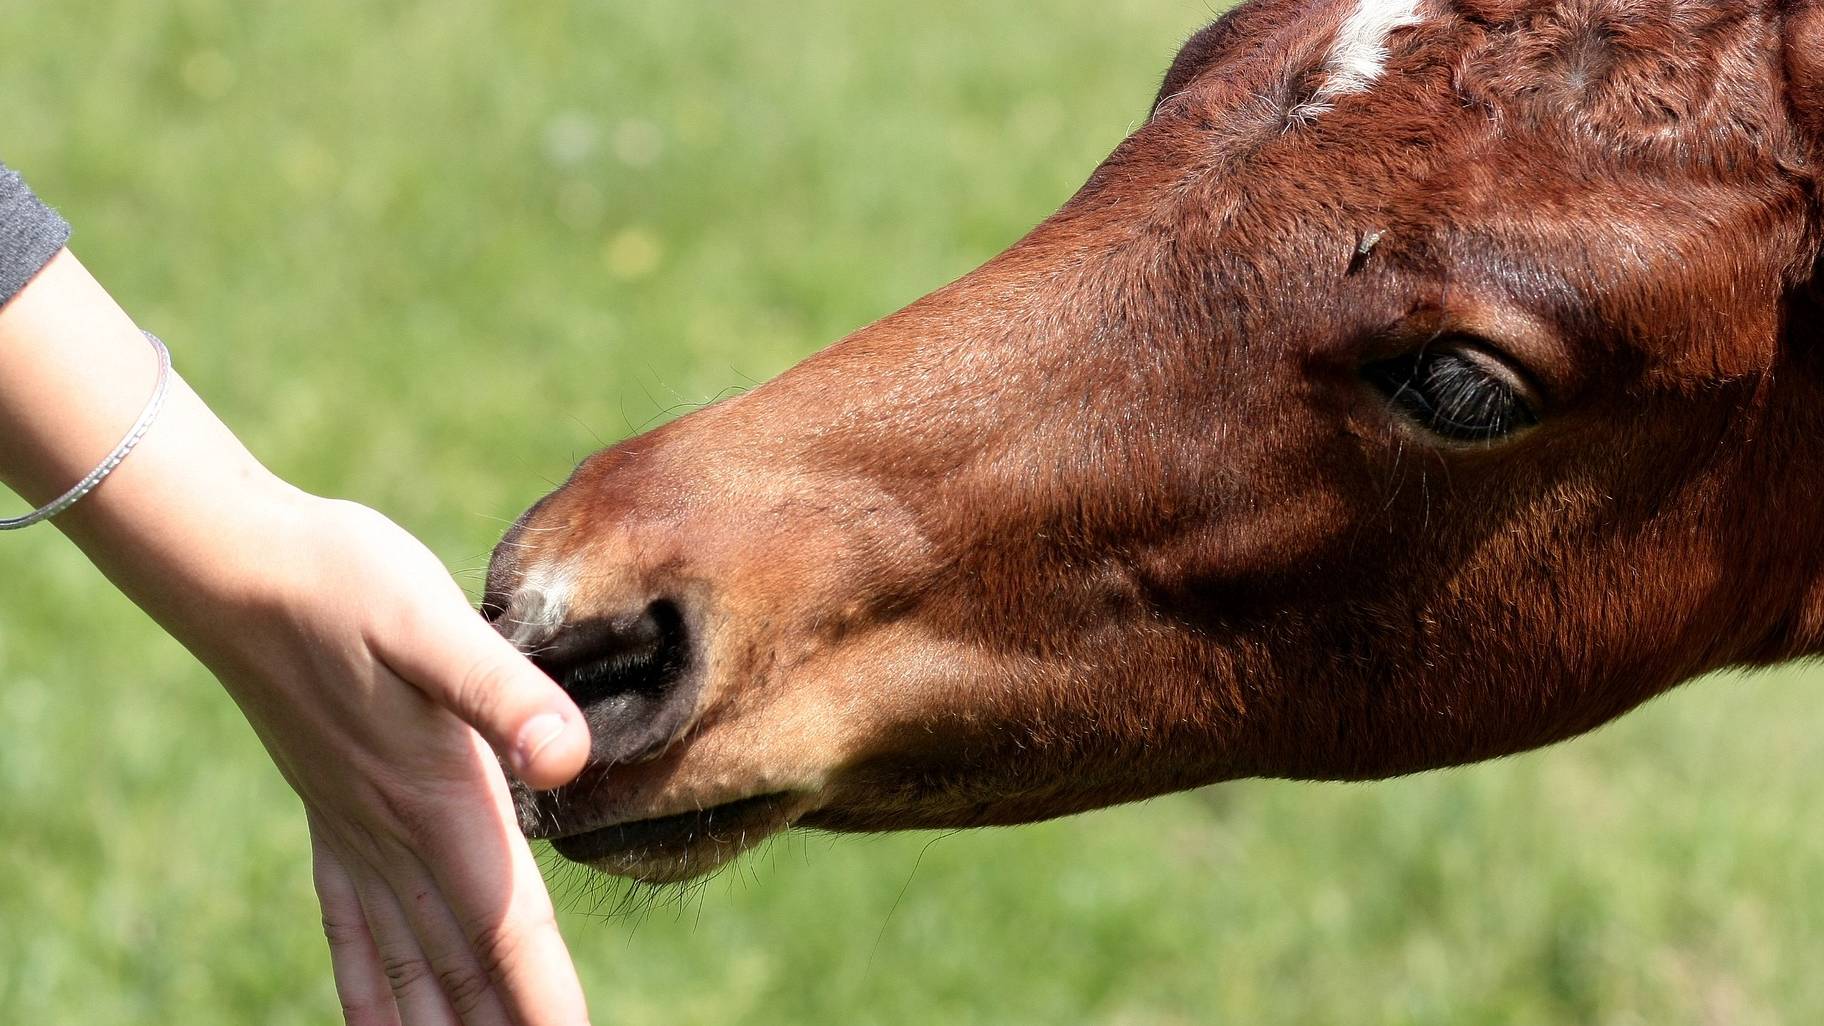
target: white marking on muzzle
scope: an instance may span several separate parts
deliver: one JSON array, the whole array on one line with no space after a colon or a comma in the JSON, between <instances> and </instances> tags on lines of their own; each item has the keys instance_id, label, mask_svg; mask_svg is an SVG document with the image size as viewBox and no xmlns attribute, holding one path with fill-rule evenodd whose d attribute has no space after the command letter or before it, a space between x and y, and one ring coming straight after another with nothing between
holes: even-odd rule
<instances>
[{"instance_id":1,"label":"white marking on muzzle","mask_svg":"<svg viewBox=\"0 0 1824 1026\"><path fill-rule=\"evenodd\" d=\"M564 622L573 589L574 575L548 567L529 574L512 596L502 619L503 634L523 651L531 651L547 642L551 636Z\"/></svg>"},{"instance_id":2,"label":"white marking on muzzle","mask_svg":"<svg viewBox=\"0 0 1824 1026\"><path fill-rule=\"evenodd\" d=\"M1308 121L1330 110L1337 98L1346 95L1366 92L1383 74L1388 56L1386 41L1395 30L1419 24L1421 0L1357 0L1354 8L1342 21L1323 65L1326 78L1310 97L1293 108L1288 117L1296 121Z\"/></svg>"}]
</instances>

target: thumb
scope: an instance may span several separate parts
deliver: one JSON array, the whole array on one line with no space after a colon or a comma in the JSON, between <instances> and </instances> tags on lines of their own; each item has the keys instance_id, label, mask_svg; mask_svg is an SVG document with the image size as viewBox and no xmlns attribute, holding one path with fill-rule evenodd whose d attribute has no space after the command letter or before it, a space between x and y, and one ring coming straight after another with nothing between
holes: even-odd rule
<instances>
[{"instance_id":1,"label":"thumb","mask_svg":"<svg viewBox=\"0 0 1824 1026\"><path fill-rule=\"evenodd\" d=\"M587 725L571 698L459 599L410 617L397 636L386 640L383 659L394 672L473 727L507 760L516 775L533 788L548 789L572 780L583 767L590 748Z\"/></svg>"}]
</instances>

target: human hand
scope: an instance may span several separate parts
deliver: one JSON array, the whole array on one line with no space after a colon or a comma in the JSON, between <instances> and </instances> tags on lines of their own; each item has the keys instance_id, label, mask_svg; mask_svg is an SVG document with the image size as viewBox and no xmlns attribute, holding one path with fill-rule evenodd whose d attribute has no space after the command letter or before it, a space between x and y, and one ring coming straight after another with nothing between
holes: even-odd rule
<instances>
[{"instance_id":1,"label":"human hand","mask_svg":"<svg viewBox=\"0 0 1824 1026\"><path fill-rule=\"evenodd\" d=\"M303 496L271 537L273 558L257 575L257 592L235 610L174 631L217 672L306 806L313 846L313 868L340 999L349 1024L572 1024L586 1021L583 998L536 864L519 830L504 777L481 732L533 786L554 786L574 776L587 756L587 730L570 699L483 622L430 551L382 516L358 506Z\"/></svg>"},{"instance_id":2,"label":"human hand","mask_svg":"<svg viewBox=\"0 0 1824 1026\"><path fill-rule=\"evenodd\" d=\"M534 787L554 787L577 774L588 754L587 728L570 698L482 622L436 558L411 536L372 510L302 494L268 473L177 375L159 418L134 452L97 490L55 521L122 590L213 670L242 709L306 808L337 988L350 1024L567 1026L587 1020L581 991L490 744ZM66 249L0 310L0 480L34 503L45 502L95 466L141 409L154 377L153 356L133 322Z\"/></svg>"}]
</instances>

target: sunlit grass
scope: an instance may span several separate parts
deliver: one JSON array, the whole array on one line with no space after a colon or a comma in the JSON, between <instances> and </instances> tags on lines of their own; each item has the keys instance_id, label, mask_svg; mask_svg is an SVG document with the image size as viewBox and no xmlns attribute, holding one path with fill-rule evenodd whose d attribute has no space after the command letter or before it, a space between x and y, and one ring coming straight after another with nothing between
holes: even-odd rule
<instances>
[{"instance_id":1,"label":"sunlit grass","mask_svg":"<svg viewBox=\"0 0 1824 1026\"><path fill-rule=\"evenodd\" d=\"M172 341L181 368L274 467L303 485L376 504L424 536L471 584L501 526L592 449L667 414L769 376L817 346L972 268L1051 210L1139 118L1176 43L1209 14L1194 2L627 4L60 2L7 12L0 151L76 222L76 249L141 319ZM1824 762L1818 675L1794 671L1687 688L1593 738L1519 760L1381 785L1247 783L1021 830L876 838L787 837L704 885L641 902L570 871L553 875L598 1023L1788 1023L1824 1014L1824 821L1812 792ZM334 1014L297 804L215 685L49 531L0 543L0 1023L318 1023Z\"/></svg>"}]
</instances>

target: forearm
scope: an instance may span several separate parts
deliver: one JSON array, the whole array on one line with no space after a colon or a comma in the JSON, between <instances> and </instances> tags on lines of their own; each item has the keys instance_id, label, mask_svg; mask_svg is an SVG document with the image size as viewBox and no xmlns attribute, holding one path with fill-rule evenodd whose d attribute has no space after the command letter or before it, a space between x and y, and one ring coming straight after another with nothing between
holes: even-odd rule
<instances>
[{"instance_id":1,"label":"forearm","mask_svg":"<svg viewBox=\"0 0 1824 1026\"><path fill-rule=\"evenodd\" d=\"M515 829L514 810L500 766L472 726L534 786L555 787L576 777L590 749L586 728L573 702L476 614L435 555L387 519L365 508L304 495L269 474L181 380L174 377L158 420L100 486L54 520L127 595L208 664L236 700L306 807L339 993L352 1021L453 1022L453 996L469 1002L479 1020L545 1025L587 1022L583 999L530 851ZM111 454L156 390L159 362L133 322L65 249L39 267L45 251L8 250L0 221L0 480L37 505L62 494ZM447 995L440 980L483 980Z\"/></svg>"},{"instance_id":2,"label":"forearm","mask_svg":"<svg viewBox=\"0 0 1824 1026\"><path fill-rule=\"evenodd\" d=\"M295 504L296 493L265 470L180 378L175 378L160 417L130 457L93 493L54 521L127 593L170 628L199 616L217 599L250 599L257 591L259 558L276 536L272 524ZM51 500L94 468L117 444L150 398L156 378L156 357L133 322L67 250L60 253L0 313L0 480L34 504Z\"/></svg>"}]
</instances>

